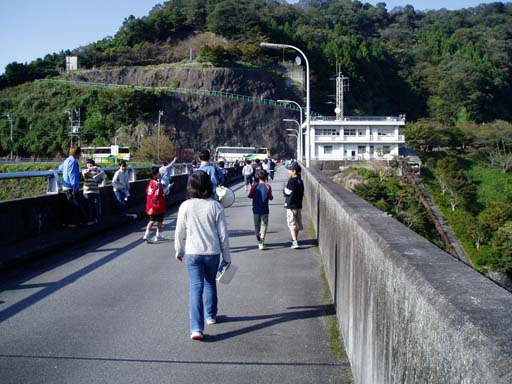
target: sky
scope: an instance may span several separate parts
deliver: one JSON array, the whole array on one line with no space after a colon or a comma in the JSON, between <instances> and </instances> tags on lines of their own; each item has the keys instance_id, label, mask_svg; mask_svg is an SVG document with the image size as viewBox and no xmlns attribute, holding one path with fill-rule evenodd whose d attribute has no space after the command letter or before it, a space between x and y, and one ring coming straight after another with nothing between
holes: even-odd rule
<instances>
[{"instance_id":1,"label":"sky","mask_svg":"<svg viewBox=\"0 0 512 384\"><path fill-rule=\"evenodd\" d=\"M162 0L96 0L76 1L64 0L0 0L0 74L4 74L5 66L11 62L28 63L47 54L57 53L63 50L72 49L115 35L125 18L131 15L138 17L146 16L154 5L165 2ZM432 0L388 1L363 1L374 5L379 2L386 2L388 11L397 6L410 4L417 10L446 8L455 9L472 7L482 3L489 3L495 0L461 0L441 1ZM288 3L296 3L298 0L289 0Z\"/></svg>"}]
</instances>

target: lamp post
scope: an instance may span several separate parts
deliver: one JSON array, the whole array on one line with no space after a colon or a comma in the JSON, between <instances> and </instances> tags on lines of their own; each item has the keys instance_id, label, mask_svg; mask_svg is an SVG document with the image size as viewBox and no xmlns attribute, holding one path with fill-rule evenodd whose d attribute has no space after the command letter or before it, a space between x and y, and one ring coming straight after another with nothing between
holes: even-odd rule
<instances>
[{"instance_id":1,"label":"lamp post","mask_svg":"<svg viewBox=\"0 0 512 384\"><path fill-rule=\"evenodd\" d=\"M157 140L157 158L159 162L160 160L160 134L161 116L165 113L161 110L159 110L158 113L158 121Z\"/></svg>"},{"instance_id":2,"label":"lamp post","mask_svg":"<svg viewBox=\"0 0 512 384\"><path fill-rule=\"evenodd\" d=\"M301 130L301 125L297 120L293 119L283 119L283 121L288 122L295 122L298 126L299 130L293 129L286 129L287 131L292 130L296 132L297 132L297 159L298 161L302 161L302 145L301 134L302 128Z\"/></svg>"},{"instance_id":3,"label":"lamp post","mask_svg":"<svg viewBox=\"0 0 512 384\"><path fill-rule=\"evenodd\" d=\"M4 115L6 116L10 123L10 139L11 143L10 158L11 162L13 159L13 116L10 112L6 112Z\"/></svg>"},{"instance_id":4,"label":"lamp post","mask_svg":"<svg viewBox=\"0 0 512 384\"><path fill-rule=\"evenodd\" d=\"M295 50L299 52L303 57L305 61L306 65L306 109L305 113L306 119L306 167L309 168L311 163L310 140L310 88L309 67L309 63L307 58L305 54L298 48L294 46L285 44L280 44L264 42L261 42L259 46L274 49L279 49L290 48Z\"/></svg>"},{"instance_id":5,"label":"lamp post","mask_svg":"<svg viewBox=\"0 0 512 384\"><path fill-rule=\"evenodd\" d=\"M285 104L292 103L296 105L299 108L300 112L299 111L300 115L299 136L299 140L298 144L299 148L298 155L298 161L302 162L303 160L303 136L302 132L303 120L303 110L299 103L296 102L291 100L284 100L280 99L276 101Z\"/></svg>"}]
</instances>

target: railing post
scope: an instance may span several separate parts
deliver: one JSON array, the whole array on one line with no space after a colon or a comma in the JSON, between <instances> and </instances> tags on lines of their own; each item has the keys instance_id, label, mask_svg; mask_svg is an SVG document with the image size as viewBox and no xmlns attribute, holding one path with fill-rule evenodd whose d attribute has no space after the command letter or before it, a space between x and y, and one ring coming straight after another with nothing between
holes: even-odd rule
<instances>
[{"instance_id":1,"label":"railing post","mask_svg":"<svg viewBox=\"0 0 512 384\"><path fill-rule=\"evenodd\" d=\"M60 191L59 178L58 171L53 171L52 175L47 176L47 194L56 194Z\"/></svg>"}]
</instances>

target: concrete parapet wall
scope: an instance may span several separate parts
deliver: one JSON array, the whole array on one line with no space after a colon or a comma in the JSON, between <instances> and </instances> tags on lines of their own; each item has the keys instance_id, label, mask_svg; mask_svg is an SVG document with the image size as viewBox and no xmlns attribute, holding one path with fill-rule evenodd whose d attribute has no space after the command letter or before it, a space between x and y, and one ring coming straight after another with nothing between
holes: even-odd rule
<instances>
[{"instance_id":1,"label":"concrete parapet wall","mask_svg":"<svg viewBox=\"0 0 512 384\"><path fill-rule=\"evenodd\" d=\"M304 170L305 191L318 237L318 241L325 270L356 383L512 383L512 294L419 236L397 221L314 170Z\"/></svg>"}]
</instances>

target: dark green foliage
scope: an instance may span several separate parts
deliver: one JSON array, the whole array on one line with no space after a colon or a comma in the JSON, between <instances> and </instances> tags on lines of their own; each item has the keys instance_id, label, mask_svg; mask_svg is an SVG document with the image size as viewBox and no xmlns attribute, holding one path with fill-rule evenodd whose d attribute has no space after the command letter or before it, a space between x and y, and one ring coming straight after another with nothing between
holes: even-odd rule
<instances>
[{"instance_id":1,"label":"dark green foliage","mask_svg":"<svg viewBox=\"0 0 512 384\"><path fill-rule=\"evenodd\" d=\"M466 155L461 152L448 156L443 152L422 154L422 158L425 166L422 171L423 178L436 204L440 208L452 229L463 246L473 265L483 271L493 270L502 271L512 271L512 259L509 246L510 242L510 224L512 220L512 174L503 175L500 170L486 168L486 163L481 157L473 155ZM450 187L442 184L440 180L451 180L452 188L459 188L465 193L464 188L471 184L469 195L465 195L466 201L453 209L453 197L448 191ZM463 204L467 206L464 210Z\"/></svg>"},{"instance_id":2,"label":"dark green foliage","mask_svg":"<svg viewBox=\"0 0 512 384\"><path fill-rule=\"evenodd\" d=\"M380 174L364 169L358 169L358 173L366 179L365 183L360 184L354 189L354 193L360 196L381 210L388 213L422 236L443 248L445 248L437 233L435 232L433 224L424 208L416 197L414 190L403 178L391 175L385 175L382 171Z\"/></svg>"},{"instance_id":3,"label":"dark green foliage","mask_svg":"<svg viewBox=\"0 0 512 384\"><path fill-rule=\"evenodd\" d=\"M13 151L16 156L52 158L59 154L66 154L69 146L70 121L65 113L65 109L80 108L82 130L81 135L82 145L111 145L117 129L123 126L135 126L139 123L146 121L150 113L154 113L155 107L159 103L157 94L137 90L93 88L42 82L36 82L5 90L0 93L0 116L9 111L13 116ZM0 150L3 156L10 151L10 130L9 121L3 117L0 121Z\"/></svg>"},{"instance_id":4,"label":"dark green foliage","mask_svg":"<svg viewBox=\"0 0 512 384\"><path fill-rule=\"evenodd\" d=\"M296 52L259 51L258 43L265 40L298 46L307 54L311 68L313 109L322 113L333 113L325 103L334 91L334 82L330 79L339 64L343 73L351 78L351 89L346 98L346 113L351 114L406 114L409 120L424 117L436 119L446 125L457 125L462 114L467 121L486 122L498 119L512 120L510 101L512 97L512 4L494 3L453 11L444 10L420 12L409 6L389 14L382 2L374 6L359 1L331 0L302 2L302 6L267 0L171 0L155 6L144 18L127 17L115 35L66 53L79 54L83 68L107 65L143 65L184 60L188 58L173 51L174 44L198 33L212 32L228 39L226 45L237 44L222 51L216 47L205 48L200 59L220 65L231 65L243 61L253 64L265 62L264 55L279 60L293 60ZM28 64L10 63L0 78L0 89L56 74L63 69L65 52L60 52ZM466 139L450 132L446 138L449 146L455 146Z\"/></svg>"}]
</instances>

